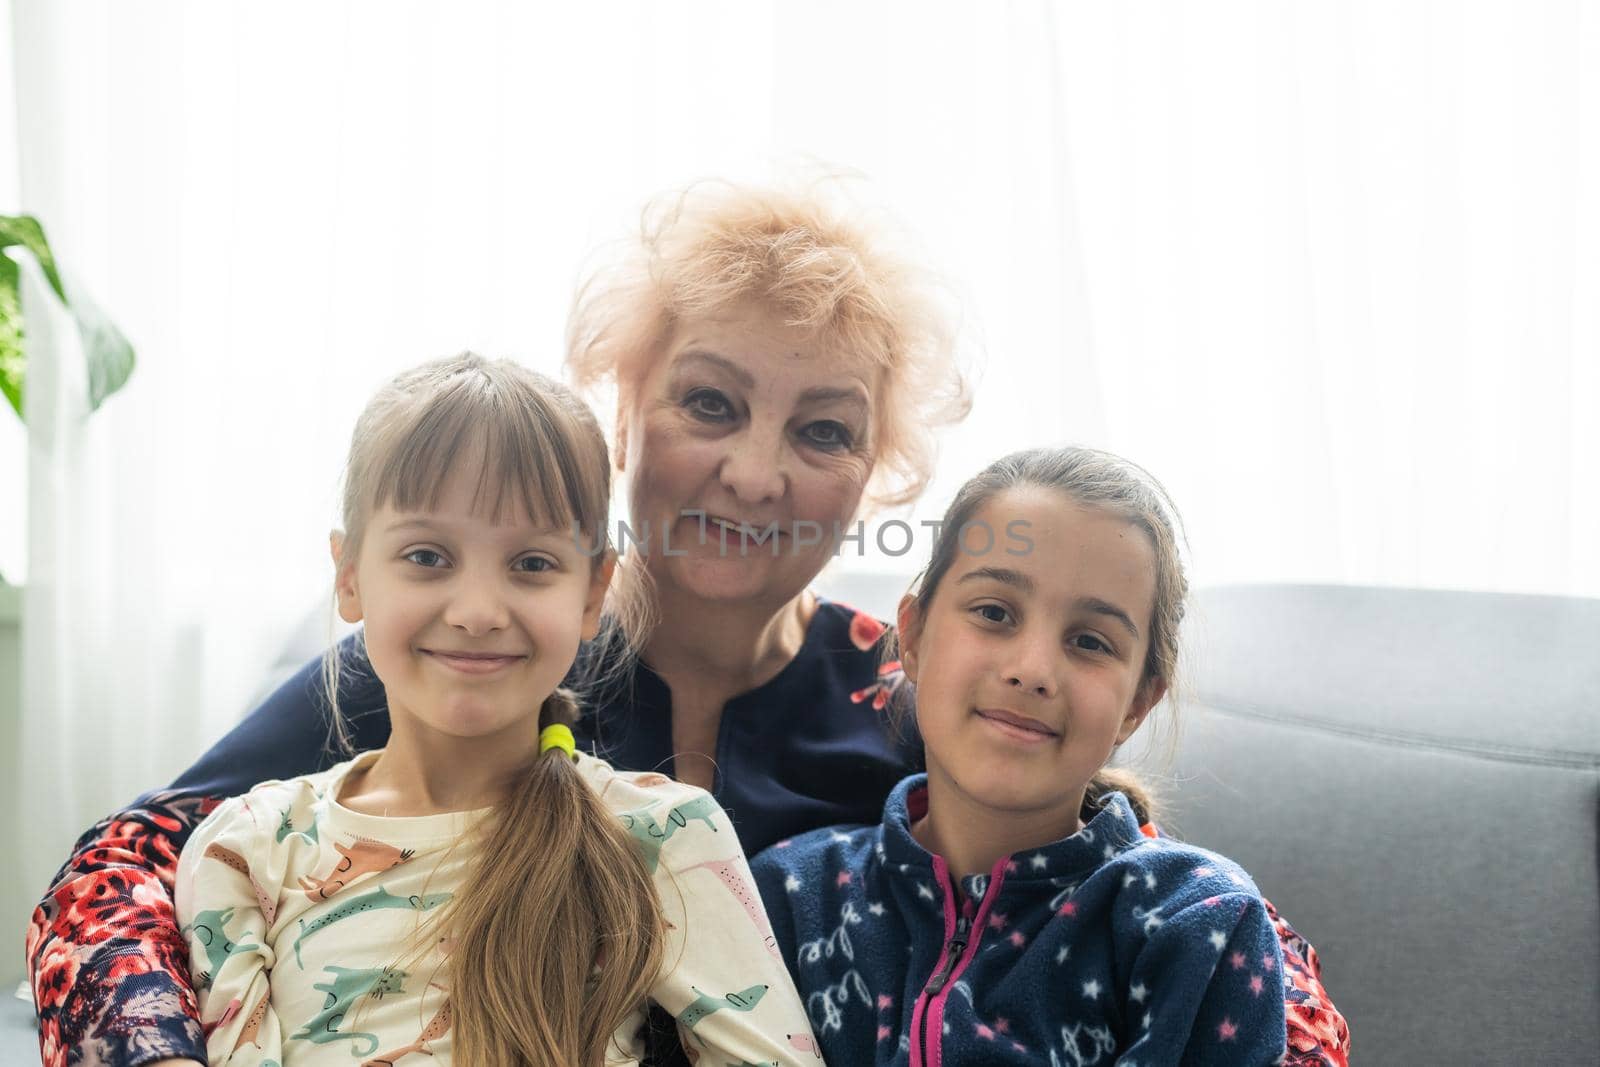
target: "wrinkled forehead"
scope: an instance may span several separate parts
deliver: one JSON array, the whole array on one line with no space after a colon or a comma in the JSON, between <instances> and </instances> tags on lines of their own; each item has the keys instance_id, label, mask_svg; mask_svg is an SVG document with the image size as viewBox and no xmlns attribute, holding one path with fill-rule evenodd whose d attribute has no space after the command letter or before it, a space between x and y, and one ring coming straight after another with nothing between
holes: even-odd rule
<instances>
[{"instance_id":1,"label":"wrinkled forehead","mask_svg":"<svg viewBox=\"0 0 1600 1067\"><path fill-rule=\"evenodd\" d=\"M744 298L705 313L667 316L655 344L635 368L627 385L636 390L647 382L658 380L687 360L718 357L726 370L737 376L742 370L752 386L770 384L780 375L783 379L806 378L809 384L831 380L840 385L855 381L875 391L888 364L888 340L871 331L832 321L817 326L790 322L780 305L754 298Z\"/></svg>"}]
</instances>

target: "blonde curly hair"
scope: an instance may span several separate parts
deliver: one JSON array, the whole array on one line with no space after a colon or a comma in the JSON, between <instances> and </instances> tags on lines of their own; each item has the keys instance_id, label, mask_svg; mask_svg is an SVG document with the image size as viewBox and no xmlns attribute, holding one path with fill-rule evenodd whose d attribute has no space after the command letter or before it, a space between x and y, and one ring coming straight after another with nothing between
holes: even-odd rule
<instances>
[{"instance_id":1,"label":"blonde curly hair","mask_svg":"<svg viewBox=\"0 0 1600 1067\"><path fill-rule=\"evenodd\" d=\"M874 397L875 469L865 497L872 506L898 506L919 497L932 474L937 430L966 417L972 402L958 356L957 333L948 309L956 305L939 280L902 249L901 230L880 212L866 209L850 197L850 183L832 176L801 185L757 187L707 180L657 198L645 207L637 240L630 241L616 261L593 273L577 291L568 327L567 366L579 387L614 386L621 404L627 406L679 320L753 298L771 307L789 326L816 331L831 346L867 360L882 372Z\"/></svg>"}]
</instances>

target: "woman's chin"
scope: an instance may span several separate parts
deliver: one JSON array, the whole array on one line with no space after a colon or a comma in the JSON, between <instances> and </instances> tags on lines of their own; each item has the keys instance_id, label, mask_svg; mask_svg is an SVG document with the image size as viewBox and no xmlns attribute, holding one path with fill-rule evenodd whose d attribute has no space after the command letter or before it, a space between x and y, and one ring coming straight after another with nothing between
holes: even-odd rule
<instances>
[{"instance_id":1,"label":"woman's chin","mask_svg":"<svg viewBox=\"0 0 1600 1067\"><path fill-rule=\"evenodd\" d=\"M803 591L812 576L791 573L791 569L778 566L784 561L754 556L741 558L736 555L726 557L697 554L666 560L665 575L658 577L658 586L669 586L694 599L727 603L753 602L784 603Z\"/></svg>"}]
</instances>

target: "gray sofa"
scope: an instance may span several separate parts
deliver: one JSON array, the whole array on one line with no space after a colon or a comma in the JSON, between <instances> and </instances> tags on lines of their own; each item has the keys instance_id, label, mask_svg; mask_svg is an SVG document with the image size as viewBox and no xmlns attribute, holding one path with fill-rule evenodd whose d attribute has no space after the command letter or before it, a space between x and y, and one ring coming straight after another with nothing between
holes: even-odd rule
<instances>
[{"instance_id":1,"label":"gray sofa","mask_svg":"<svg viewBox=\"0 0 1600 1067\"><path fill-rule=\"evenodd\" d=\"M1354 1063L1407 1065L1600 1064L1600 604L1600 600L1329 586L1264 586L1212 589L1198 596L1191 631L1193 689L1169 801L1175 833L1237 859L1320 953L1325 986L1350 1023Z\"/></svg>"},{"instance_id":2,"label":"gray sofa","mask_svg":"<svg viewBox=\"0 0 1600 1067\"><path fill-rule=\"evenodd\" d=\"M1188 627L1192 697L1185 710L1179 756L1166 789L1169 829L1240 861L1322 956L1324 984L1351 1024L1354 1063L1367 1066L1600 1064L1600 604L1599 600L1328 586L1261 586L1213 589L1199 594ZM0 1025L0 1063L33 1062L37 1054L23 1003L12 1001ZM829 591L868 610L890 614L901 584L853 581ZM315 652L296 647L284 660L293 667Z\"/></svg>"}]
</instances>

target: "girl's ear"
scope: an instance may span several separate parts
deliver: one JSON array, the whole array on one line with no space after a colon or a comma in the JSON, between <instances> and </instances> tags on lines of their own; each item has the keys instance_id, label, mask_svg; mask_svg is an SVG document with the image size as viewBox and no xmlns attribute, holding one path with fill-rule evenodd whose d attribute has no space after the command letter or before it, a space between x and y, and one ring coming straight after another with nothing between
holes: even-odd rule
<instances>
[{"instance_id":1,"label":"girl's ear","mask_svg":"<svg viewBox=\"0 0 1600 1067\"><path fill-rule=\"evenodd\" d=\"M330 533L330 551L336 569L335 580L335 592L339 615L346 623L358 623L363 619L353 559L346 562L344 558L345 538L343 531L335 530Z\"/></svg>"},{"instance_id":2,"label":"girl's ear","mask_svg":"<svg viewBox=\"0 0 1600 1067\"><path fill-rule=\"evenodd\" d=\"M901 598L897 611L896 622L902 668L907 678L913 683L917 682L918 658L918 647L921 635L921 615L917 607L916 597L909 593Z\"/></svg>"},{"instance_id":3,"label":"girl's ear","mask_svg":"<svg viewBox=\"0 0 1600 1067\"><path fill-rule=\"evenodd\" d=\"M613 576L617 560L615 551L608 548L601 559L594 567L586 598L582 621L581 638L586 641L592 640L598 635L602 611L606 594Z\"/></svg>"},{"instance_id":4,"label":"girl's ear","mask_svg":"<svg viewBox=\"0 0 1600 1067\"><path fill-rule=\"evenodd\" d=\"M1165 679L1151 678L1141 683L1127 714L1124 718L1119 729L1116 742L1119 745L1127 741L1140 727L1156 704L1165 696L1168 687Z\"/></svg>"}]
</instances>

